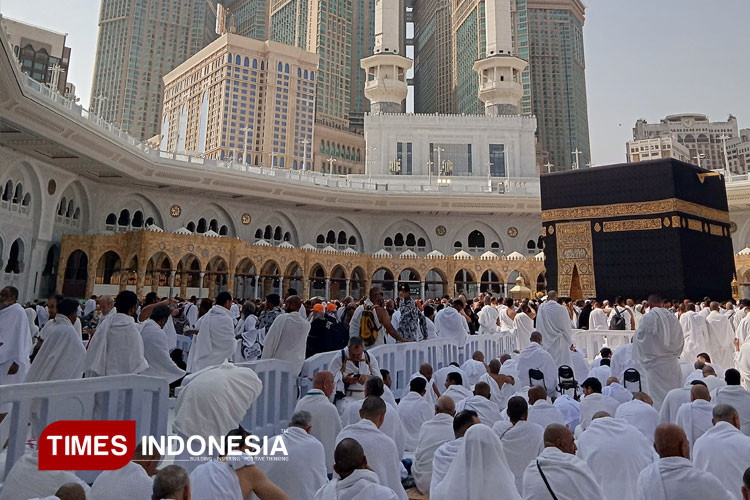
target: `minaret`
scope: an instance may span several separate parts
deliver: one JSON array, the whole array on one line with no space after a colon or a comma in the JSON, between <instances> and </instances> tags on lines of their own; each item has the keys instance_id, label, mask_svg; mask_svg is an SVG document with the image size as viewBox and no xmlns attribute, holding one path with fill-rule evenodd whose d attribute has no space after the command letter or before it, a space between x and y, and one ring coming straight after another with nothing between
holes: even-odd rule
<instances>
[{"instance_id":1,"label":"minaret","mask_svg":"<svg viewBox=\"0 0 750 500\"><path fill-rule=\"evenodd\" d=\"M399 0L375 0L375 42L373 55L361 60L361 66L366 72L366 77L364 95L370 101L372 114L393 113L402 113L402 104L408 93L406 73L412 64L411 60L399 54L401 31L399 25Z\"/></svg>"},{"instance_id":2,"label":"minaret","mask_svg":"<svg viewBox=\"0 0 750 500\"><path fill-rule=\"evenodd\" d=\"M486 57L475 62L473 68L479 75L479 99L485 103L485 114L489 116L510 115L517 115L520 100L523 95L523 88L520 75L527 65L525 61L513 55L511 35L511 17L510 0L485 0L486 18Z\"/></svg>"}]
</instances>

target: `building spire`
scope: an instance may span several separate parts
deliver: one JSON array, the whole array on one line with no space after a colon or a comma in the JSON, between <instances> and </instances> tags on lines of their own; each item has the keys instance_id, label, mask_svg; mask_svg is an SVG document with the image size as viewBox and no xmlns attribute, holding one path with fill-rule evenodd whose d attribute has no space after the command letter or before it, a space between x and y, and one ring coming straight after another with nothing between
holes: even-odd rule
<instances>
[{"instance_id":1,"label":"building spire","mask_svg":"<svg viewBox=\"0 0 750 500\"><path fill-rule=\"evenodd\" d=\"M511 35L511 19L510 0L485 0L486 14L486 57L475 62L473 67L479 76L479 99L485 103L485 114L490 116L509 115L517 115L520 100L523 95L523 88L520 75L527 65L525 61L513 55Z\"/></svg>"},{"instance_id":2,"label":"building spire","mask_svg":"<svg viewBox=\"0 0 750 500\"><path fill-rule=\"evenodd\" d=\"M411 60L399 54L399 48L401 44L401 32L398 22L400 0L375 0L375 26L373 55L361 60L361 67L366 71L366 77L364 95L370 101L372 114L391 113L402 113L402 103L406 97L408 92L406 73L412 64Z\"/></svg>"}]
</instances>

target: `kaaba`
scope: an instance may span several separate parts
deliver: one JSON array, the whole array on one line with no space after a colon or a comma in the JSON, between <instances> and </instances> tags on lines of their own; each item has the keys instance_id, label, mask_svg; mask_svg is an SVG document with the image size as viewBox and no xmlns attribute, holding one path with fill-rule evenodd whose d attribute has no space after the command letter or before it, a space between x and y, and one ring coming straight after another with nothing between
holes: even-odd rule
<instances>
[{"instance_id":1,"label":"kaaba","mask_svg":"<svg viewBox=\"0 0 750 500\"><path fill-rule=\"evenodd\" d=\"M568 297L611 299L617 296L642 300L652 293L659 293L667 299L680 298L726 300L731 299L731 284L734 273L734 258L724 177L719 173L672 159L664 159L545 174L541 175L541 203L547 288Z\"/></svg>"}]
</instances>

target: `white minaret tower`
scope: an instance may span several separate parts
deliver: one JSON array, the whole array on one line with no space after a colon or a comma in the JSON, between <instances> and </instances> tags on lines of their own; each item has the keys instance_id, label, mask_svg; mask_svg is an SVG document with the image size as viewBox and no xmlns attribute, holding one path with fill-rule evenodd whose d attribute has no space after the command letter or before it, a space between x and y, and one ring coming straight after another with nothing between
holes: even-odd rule
<instances>
[{"instance_id":1,"label":"white minaret tower","mask_svg":"<svg viewBox=\"0 0 750 500\"><path fill-rule=\"evenodd\" d=\"M489 116L510 115L517 115L520 100L523 95L523 88L520 75L527 65L525 61L514 56L512 50L510 0L485 0L486 14L486 57L475 62L473 68L479 75L479 99L485 103L485 114Z\"/></svg>"},{"instance_id":2,"label":"white minaret tower","mask_svg":"<svg viewBox=\"0 0 750 500\"><path fill-rule=\"evenodd\" d=\"M401 31L399 25L399 0L375 0L375 37L374 54L361 60L361 66L366 72L366 78L364 96L370 101L372 114L393 113L402 113L402 104L408 93L406 73L412 64L411 60L399 54Z\"/></svg>"}]
</instances>

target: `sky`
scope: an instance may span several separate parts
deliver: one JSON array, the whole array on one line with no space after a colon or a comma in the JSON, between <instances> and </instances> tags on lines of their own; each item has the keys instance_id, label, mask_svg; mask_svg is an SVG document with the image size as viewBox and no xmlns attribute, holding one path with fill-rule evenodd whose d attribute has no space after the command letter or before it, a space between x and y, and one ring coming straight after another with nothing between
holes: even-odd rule
<instances>
[{"instance_id":1,"label":"sky","mask_svg":"<svg viewBox=\"0 0 750 500\"><path fill-rule=\"evenodd\" d=\"M632 136L633 125L639 117L654 122L667 115L687 112L707 114L711 120L726 120L730 113L738 118L740 127L750 127L750 102L746 88L750 78L750 58L746 50L750 45L750 31L746 28L750 15L750 0L588 0L584 31L589 123L593 163L599 165L625 162L625 144ZM75 84L82 104L88 106L95 56L100 0L0 0L0 14L68 34L68 44L71 48L71 64L69 80Z\"/></svg>"}]
</instances>

